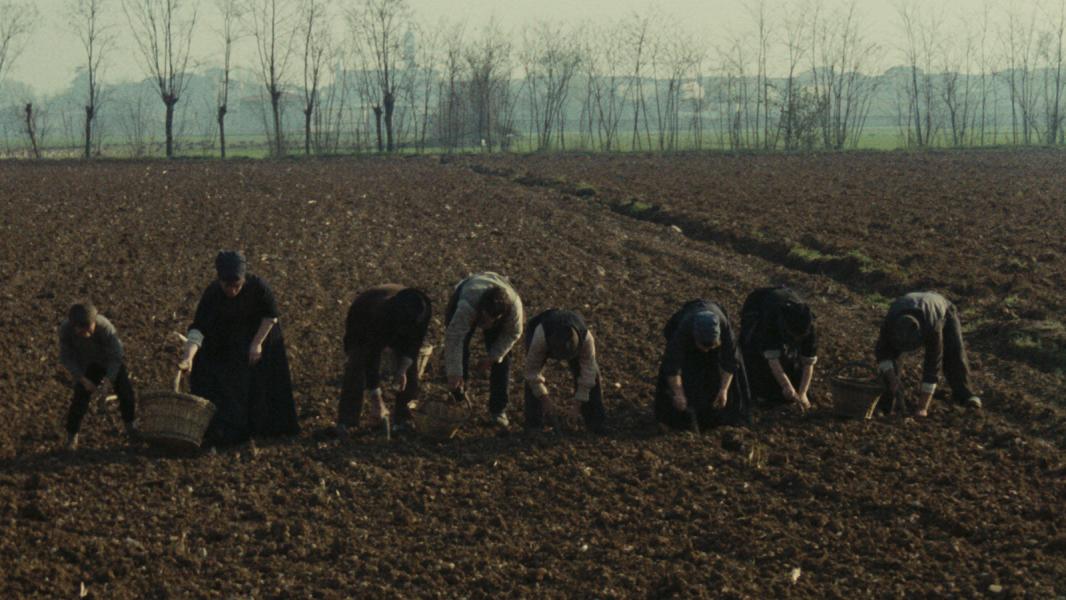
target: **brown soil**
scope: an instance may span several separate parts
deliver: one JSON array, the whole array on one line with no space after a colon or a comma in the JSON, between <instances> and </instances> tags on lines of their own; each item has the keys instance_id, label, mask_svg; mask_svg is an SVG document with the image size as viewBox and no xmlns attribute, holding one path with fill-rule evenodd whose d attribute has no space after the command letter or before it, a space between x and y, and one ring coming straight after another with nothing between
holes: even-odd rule
<instances>
[{"instance_id":1,"label":"brown soil","mask_svg":"<svg viewBox=\"0 0 1066 600\"><path fill-rule=\"evenodd\" d=\"M883 305L872 295L927 280L994 325L1011 321L988 310L1012 280L1028 284L1024 300L1034 322L1054 319L1060 263L1062 160L1058 155L970 155L853 155L814 157L435 159L202 163L0 164L0 388L5 424L0 433L0 593L5 597L89 594L95 597L598 596L815 597L973 595L1052 597L1066 593L1066 420L1057 401L1063 375L1004 353L990 329L974 337L971 353L987 409L979 415L938 403L929 420L840 421L831 415L826 376L846 360L868 358ZM530 314L556 305L582 311L596 334L606 383L611 432L604 438L586 435L575 421L559 436L498 436L487 426L470 427L449 443L407 438L388 442L373 432L343 444L325 434L334 417L341 363L340 337L346 306L359 290L388 280L422 286L442 308L450 286L469 272L490 269L510 275ZM70 302L90 296L119 329L138 390L163 389L172 377L177 354L166 334L186 329L218 248L241 247L279 297L304 433L202 456L175 458L123 444L115 406L91 410L82 428L82 449L73 454L56 451L69 392L55 381L56 328ZM815 412L802 418L785 409L759 413L754 427L692 434L659 434L648 410L665 317L687 298L715 298L734 316L748 290L772 282L789 282L810 298L822 330ZM787 230L818 239L827 255L849 248L901 269L900 281L803 268L741 241L764 228L772 240ZM1023 275L993 272L1003 247L1031 262ZM654 223L620 207L635 198L671 215ZM904 209L886 230L873 227L879 202ZM938 240L951 251L939 255L922 228L941 215ZM439 355L430 365L428 396L442 394ZM516 366L511 415L521 422L520 382ZM723 237L697 235L692 226L716 221Z\"/></svg>"}]
</instances>

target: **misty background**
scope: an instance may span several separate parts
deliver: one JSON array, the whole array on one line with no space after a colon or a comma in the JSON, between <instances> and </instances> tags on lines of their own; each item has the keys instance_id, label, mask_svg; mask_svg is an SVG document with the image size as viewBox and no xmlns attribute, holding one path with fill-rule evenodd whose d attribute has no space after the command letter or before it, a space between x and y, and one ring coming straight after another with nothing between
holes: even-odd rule
<instances>
[{"instance_id":1,"label":"misty background","mask_svg":"<svg viewBox=\"0 0 1066 600\"><path fill-rule=\"evenodd\" d=\"M672 1L374 0L0 0L0 152L7 156L109 156L263 154L535 150L666 151L713 148L787 150L1064 143L1062 116L1065 0L1026 2L959 0L941 3L826 0Z\"/></svg>"}]
</instances>

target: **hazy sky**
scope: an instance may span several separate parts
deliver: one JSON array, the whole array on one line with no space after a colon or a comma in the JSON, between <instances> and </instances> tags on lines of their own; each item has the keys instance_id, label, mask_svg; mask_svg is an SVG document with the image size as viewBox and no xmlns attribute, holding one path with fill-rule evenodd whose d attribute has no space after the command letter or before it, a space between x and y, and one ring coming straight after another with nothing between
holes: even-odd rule
<instances>
[{"instance_id":1,"label":"hazy sky","mask_svg":"<svg viewBox=\"0 0 1066 600\"><path fill-rule=\"evenodd\" d=\"M508 31L538 19L577 21L611 21L634 12L645 12L654 4L648 0L409 0L417 20L433 24L442 19L465 22L470 26L478 26L494 18ZM77 68L85 59L80 43L66 24L65 0L35 0L43 16L42 23L9 74L10 78L31 84L38 93L54 93L69 84ZM707 46L714 47L714 38L731 29L748 29L749 18L743 7L745 3L735 0L660 0L655 3L672 21L709 38ZM108 0L111 11L111 19L120 31L117 49L109 56L104 81L142 79L144 74L119 0ZM894 40L897 29L895 11L888 0L858 0L860 11L868 23L870 36L885 47L885 60L892 62L898 47ZM220 44L215 28L219 20L212 0L200 0L200 14L194 40L193 58L200 64L215 64L214 57ZM237 56L238 66L254 67L251 45L246 39ZM951 0L951 5L978 12L985 0ZM796 3L767 0L772 15ZM356 0L338 0L340 6L353 6ZM1010 0L990 0L993 5L1004 4ZM344 27L344 20L334 19L336 27ZM932 0L941 6L944 0Z\"/></svg>"}]
</instances>

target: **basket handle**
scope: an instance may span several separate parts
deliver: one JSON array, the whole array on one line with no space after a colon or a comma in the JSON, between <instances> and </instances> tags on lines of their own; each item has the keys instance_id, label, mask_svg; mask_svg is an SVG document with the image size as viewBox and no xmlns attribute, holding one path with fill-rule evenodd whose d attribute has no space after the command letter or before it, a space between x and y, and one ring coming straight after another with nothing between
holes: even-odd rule
<instances>
[{"instance_id":1,"label":"basket handle","mask_svg":"<svg viewBox=\"0 0 1066 600\"><path fill-rule=\"evenodd\" d=\"M186 372L179 369L174 379L173 386L175 392L180 394L180 387L182 376L186 374Z\"/></svg>"},{"instance_id":2,"label":"basket handle","mask_svg":"<svg viewBox=\"0 0 1066 600\"><path fill-rule=\"evenodd\" d=\"M833 375L834 378L838 378L842 377L845 371L849 369L860 369L874 376L870 379L875 381L878 376L878 370L874 367L863 361L850 361L837 368Z\"/></svg>"}]
</instances>

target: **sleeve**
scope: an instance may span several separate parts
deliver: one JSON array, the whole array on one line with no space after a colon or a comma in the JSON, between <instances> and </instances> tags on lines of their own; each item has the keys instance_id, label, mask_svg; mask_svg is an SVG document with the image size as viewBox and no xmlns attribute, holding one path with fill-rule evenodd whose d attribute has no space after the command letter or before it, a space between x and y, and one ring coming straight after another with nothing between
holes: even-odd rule
<instances>
[{"instance_id":1,"label":"sleeve","mask_svg":"<svg viewBox=\"0 0 1066 600\"><path fill-rule=\"evenodd\" d=\"M445 332L445 356L446 372L448 377L461 377L463 373L463 346L468 335L474 326L476 310L470 303L460 299Z\"/></svg>"},{"instance_id":2,"label":"sleeve","mask_svg":"<svg viewBox=\"0 0 1066 600\"><path fill-rule=\"evenodd\" d=\"M515 297L514 305L507 318L507 320L504 324L500 335L495 341L489 351L489 356L495 362L500 362L513 346L520 338L523 330L524 315L523 307L520 299L516 294Z\"/></svg>"},{"instance_id":3,"label":"sleeve","mask_svg":"<svg viewBox=\"0 0 1066 600\"><path fill-rule=\"evenodd\" d=\"M764 321L756 326L758 327L757 333L762 333L758 336L761 341L761 350L764 357L768 360L773 360L780 359L783 352L783 343L779 328Z\"/></svg>"},{"instance_id":4,"label":"sleeve","mask_svg":"<svg viewBox=\"0 0 1066 600\"><path fill-rule=\"evenodd\" d=\"M264 281L258 278L259 294L259 301L260 319L278 319L279 313L275 296L270 286Z\"/></svg>"},{"instance_id":5,"label":"sleeve","mask_svg":"<svg viewBox=\"0 0 1066 600\"><path fill-rule=\"evenodd\" d=\"M806 365L811 365L817 363L817 329L813 325L808 335L802 341L799 348L800 352L800 362Z\"/></svg>"},{"instance_id":6,"label":"sleeve","mask_svg":"<svg viewBox=\"0 0 1066 600\"><path fill-rule=\"evenodd\" d=\"M124 356L124 349L122 344L113 325L98 322L98 327L102 328L101 337L101 342L104 348L106 376L108 380L114 380L117 376L122 364Z\"/></svg>"},{"instance_id":7,"label":"sleeve","mask_svg":"<svg viewBox=\"0 0 1066 600\"><path fill-rule=\"evenodd\" d=\"M721 326L721 346L719 350L719 366L724 372L731 373L736 373L739 367L737 359L737 352L735 340L731 325L728 320L723 319Z\"/></svg>"},{"instance_id":8,"label":"sleeve","mask_svg":"<svg viewBox=\"0 0 1066 600\"><path fill-rule=\"evenodd\" d=\"M924 341L925 349L925 354L923 367L922 390L925 393L934 393L939 377L939 367L941 363L943 354L943 325L942 323L927 334Z\"/></svg>"},{"instance_id":9,"label":"sleeve","mask_svg":"<svg viewBox=\"0 0 1066 600\"><path fill-rule=\"evenodd\" d=\"M669 377L680 376L685 355L684 340L689 321L683 319L674 331L667 343L663 358L662 367L662 372L664 376Z\"/></svg>"},{"instance_id":10,"label":"sleeve","mask_svg":"<svg viewBox=\"0 0 1066 600\"><path fill-rule=\"evenodd\" d=\"M891 314L883 320L879 335L875 347L875 358L878 363L879 371L884 372L893 371L895 367L894 362L899 358L900 352L892 347L889 341L890 337L890 332Z\"/></svg>"},{"instance_id":11,"label":"sleeve","mask_svg":"<svg viewBox=\"0 0 1066 600\"><path fill-rule=\"evenodd\" d=\"M397 371L402 372L415 363L424 340L424 330L420 329L423 335L413 335L409 334L395 337L391 345L392 349L396 353L398 362Z\"/></svg>"},{"instance_id":12,"label":"sleeve","mask_svg":"<svg viewBox=\"0 0 1066 600\"><path fill-rule=\"evenodd\" d=\"M548 394L543 373L543 368L547 359L547 346L546 337L543 326L538 325L534 331L529 347L526 353L524 373L525 380L530 387L534 396L540 399Z\"/></svg>"},{"instance_id":13,"label":"sleeve","mask_svg":"<svg viewBox=\"0 0 1066 600\"><path fill-rule=\"evenodd\" d=\"M591 332L588 332L581 347L578 359L580 368L577 384L577 389L575 395L575 399L581 402L587 401L591 390L595 385L599 375L594 338Z\"/></svg>"},{"instance_id":14,"label":"sleeve","mask_svg":"<svg viewBox=\"0 0 1066 600\"><path fill-rule=\"evenodd\" d=\"M84 371L81 367L72 344L71 338L72 334L71 327L66 320L61 325L59 331L60 357L60 362L70 373L75 379L79 379L84 375Z\"/></svg>"},{"instance_id":15,"label":"sleeve","mask_svg":"<svg viewBox=\"0 0 1066 600\"><path fill-rule=\"evenodd\" d=\"M213 282L202 294L196 309L193 322L189 328L187 338L198 345L202 345L205 336L208 335L212 327L212 323L217 303L217 298L215 292L217 287Z\"/></svg>"}]
</instances>

